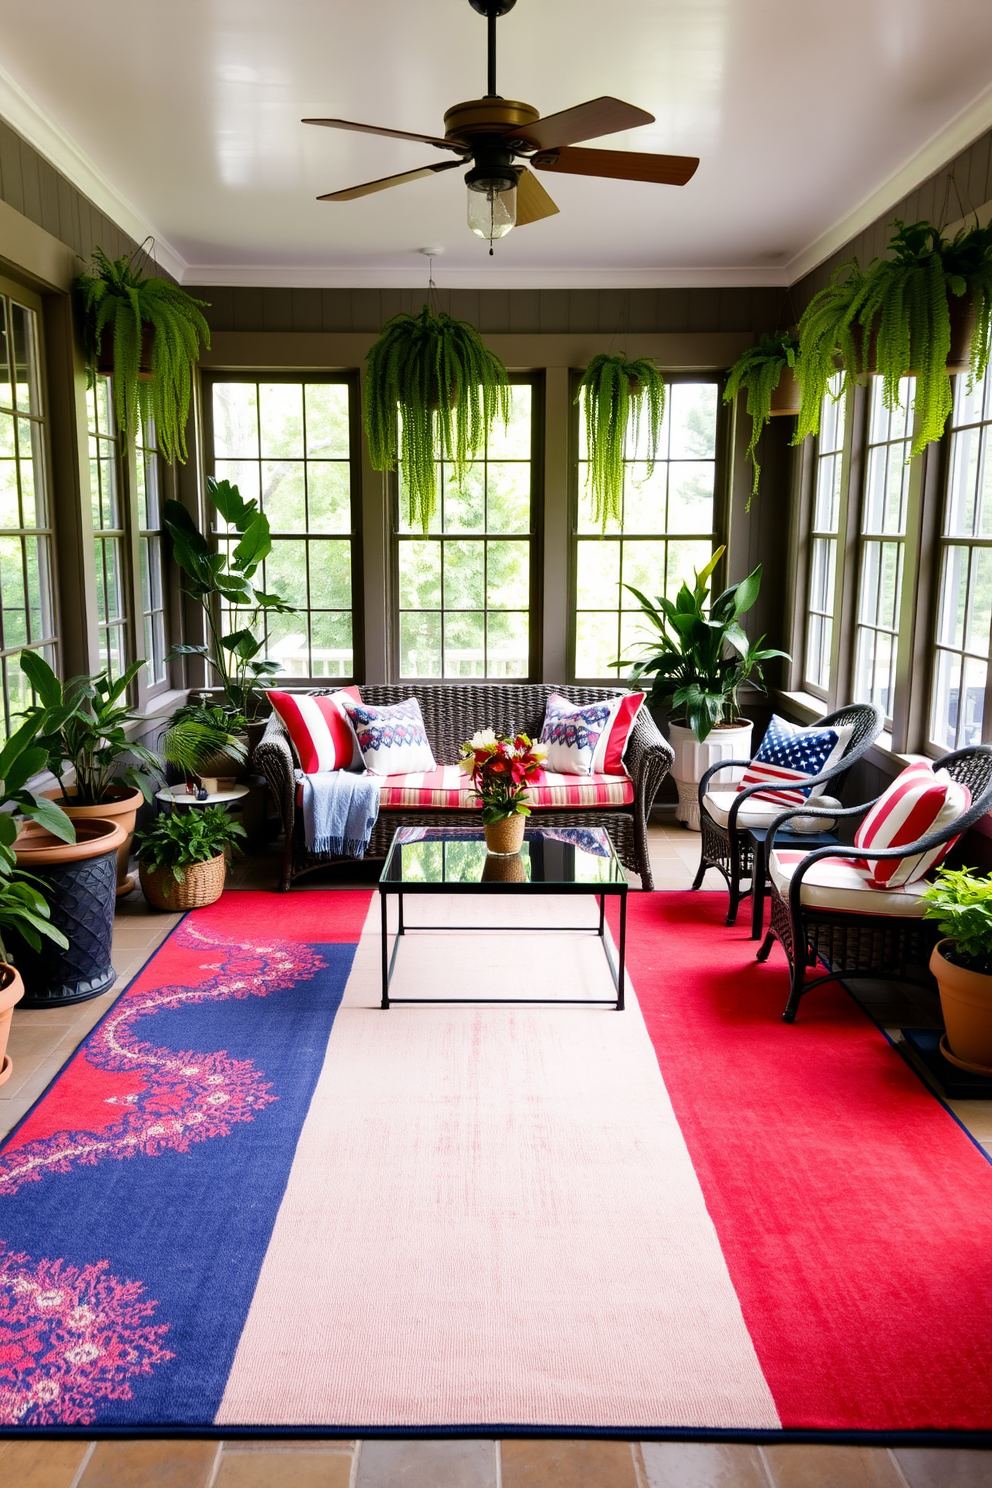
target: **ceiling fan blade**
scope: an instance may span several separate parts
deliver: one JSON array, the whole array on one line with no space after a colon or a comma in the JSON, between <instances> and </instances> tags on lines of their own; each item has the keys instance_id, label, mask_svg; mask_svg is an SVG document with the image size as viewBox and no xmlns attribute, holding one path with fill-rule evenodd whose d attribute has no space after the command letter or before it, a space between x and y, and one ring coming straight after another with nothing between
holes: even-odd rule
<instances>
[{"instance_id":1,"label":"ceiling fan blade","mask_svg":"<svg viewBox=\"0 0 992 1488\"><path fill-rule=\"evenodd\" d=\"M610 96L604 96L507 132L506 138L522 139L543 151L652 123L655 119L650 113Z\"/></svg>"},{"instance_id":2,"label":"ceiling fan blade","mask_svg":"<svg viewBox=\"0 0 992 1488\"><path fill-rule=\"evenodd\" d=\"M538 179L527 168L521 168L518 176L516 225L519 227L558 213L559 209Z\"/></svg>"},{"instance_id":3,"label":"ceiling fan blade","mask_svg":"<svg viewBox=\"0 0 992 1488\"><path fill-rule=\"evenodd\" d=\"M317 201L351 201L403 183L462 166L465 162L459 160L435 163L404 172L377 179L343 190L318 196Z\"/></svg>"},{"instance_id":4,"label":"ceiling fan blade","mask_svg":"<svg viewBox=\"0 0 992 1488\"><path fill-rule=\"evenodd\" d=\"M438 148L449 149L461 154L466 153L463 145L458 142L445 138L375 126L339 119L307 118L300 121L306 124L316 125L430 144Z\"/></svg>"},{"instance_id":5,"label":"ceiling fan blade","mask_svg":"<svg viewBox=\"0 0 992 1488\"><path fill-rule=\"evenodd\" d=\"M529 163L537 169L575 174L682 186L692 178L699 164L699 157L581 148L562 148L557 150L541 151L531 157Z\"/></svg>"}]
</instances>

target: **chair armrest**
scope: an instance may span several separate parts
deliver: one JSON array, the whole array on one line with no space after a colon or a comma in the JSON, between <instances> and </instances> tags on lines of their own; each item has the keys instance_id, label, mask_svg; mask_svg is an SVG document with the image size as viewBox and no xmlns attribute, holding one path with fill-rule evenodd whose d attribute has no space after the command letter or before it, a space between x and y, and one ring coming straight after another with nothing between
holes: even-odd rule
<instances>
[{"instance_id":1,"label":"chair armrest","mask_svg":"<svg viewBox=\"0 0 992 1488\"><path fill-rule=\"evenodd\" d=\"M624 756L624 763L634 786L636 802L644 819L648 817L658 790L674 761L674 750L661 733L646 707L642 706L631 730Z\"/></svg>"},{"instance_id":2,"label":"chair armrest","mask_svg":"<svg viewBox=\"0 0 992 1488\"><path fill-rule=\"evenodd\" d=\"M264 733L253 754L253 764L266 778L275 799L287 835L292 833L295 816L295 767L291 743L281 720L274 713L269 719Z\"/></svg>"},{"instance_id":3,"label":"chair armrest","mask_svg":"<svg viewBox=\"0 0 992 1488\"><path fill-rule=\"evenodd\" d=\"M776 833L793 817L798 816L820 818L834 820L841 818L857 816L866 812L875 804L874 800L852 807L842 808L799 806L792 808L776 817L767 829L765 843L766 861L770 861ZM836 848L832 846L814 850L808 857L813 858L816 854L837 856L847 852L852 853L856 856L864 856L859 849L848 848L843 844L837 844Z\"/></svg>"},{"instance_id":4,"label":"chair armrest","mask_svg":"<svg viewBox=\"0 0 992 1488\"><path fill-rule=\"evenodd\" d=\"M750 764L751 760L729 759L723 759L708 768L701 777L698 788L698 793L700 805L708 788L711 777L720 771L729 768L747 768Z\"/></svg>"}]
</instances>

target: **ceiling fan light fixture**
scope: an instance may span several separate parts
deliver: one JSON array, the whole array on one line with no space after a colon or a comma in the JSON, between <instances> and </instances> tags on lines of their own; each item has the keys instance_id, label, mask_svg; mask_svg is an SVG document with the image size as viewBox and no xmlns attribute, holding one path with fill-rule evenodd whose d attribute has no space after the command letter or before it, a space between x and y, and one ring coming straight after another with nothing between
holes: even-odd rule
<instances>
[{"instance_id":1,"label":"ceiling fan light fixture","mask_svg":"<svg viewBox=\"0 0 992 1488\"><path fill-rule=\"evenodd\" d=\"M512 187L500 191L496 186L470 186L467 195L467 219L469 227L476 235L492 244L493 240L506 236L516 224L517 214L517 189L515 181Z\"/></svg>"}]
</instances>

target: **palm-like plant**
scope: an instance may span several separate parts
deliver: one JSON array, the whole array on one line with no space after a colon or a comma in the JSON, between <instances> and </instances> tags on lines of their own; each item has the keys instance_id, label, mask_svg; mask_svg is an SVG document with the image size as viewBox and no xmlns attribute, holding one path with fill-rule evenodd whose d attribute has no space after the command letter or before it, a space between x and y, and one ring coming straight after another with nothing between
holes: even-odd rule
<instances>
[{"instance_id":1,"label":"palm-like plant","mask_svg":"<svg viewBox=\"0 0 992 1488\"><path fill-rule=\"evenodd\" d=\"M141 420L154 420L158 446L167 460L186 460L185 430L192 390L192 370L198 359L201 341L209 349L210 330L202 312L208 303L193 298L186 291L162 278L144 275L133 263L136 253L112 261L99 246L93 253L93 269L78 276L75 287L82 315L85 352L90 379L96 375L105 331L111 333L113 345L114 401L118 428L132 436ZM143 326L153 329L150 376L142 374Z\"/></svg>"},{"instance_id":2,"label":"palm-like plant","mask_svg":"<svg viewBox=\"0 0 992 1488\"><path fill-rule=\"evenodd\" d=\"M702 743L717 724L738 721L738 690L747 681L764 691L763 665L774 657L788 657L783 651L763 646L764 636L752 645L740 623L740 616L753 606L760 588L761 564L746 578L723 591L706 610L710 578L725 549L721 546L702 570L696 571L694 588L682 584L674 601L659 595L654 602L634 586L624 585L634 594L655 636L638 646L647 655L633 663L628 681L633 688L649 676L654 678L648 697L649 705L673 708Z\"/></svg>"},{"instance_id":3,"label":"palm-like plant","mask_svg":"<svg viewBox=\"0 0 992 1488\"><path fill-rule=\"evenodd\" d=\"M750 509L751 501L758 491L761 470L756 452L761 433L772 417L772 399L784 372L795 368L799 341L789 331L772 335L763 334L755 346L747 349L730 370L723 396L725 402L732 402L743 388L746 393L746 411L751 419L751 433L746 455L752 462L753 478L746 509Z\"/></svg>"},{"instance_id":4,"label":"palm-like plant","mask_svg":"<svg viewBox=\"0 0 992 1488\"><path fill-rule=\"evenodd\" d=\"M647 419L646 478L650 478L657 456L665 407L666 389L662 375L652 360L642 359L631 362L626 357L602 353L591 360L580 382L576 400L581 403L585 422L588 482L592 499L594 519L604 531L611 518L618 523L622 520L622 505L629 434L631 447L636 447L642 423Z\"/></svg>"},{"instance_id":5,"label":"palm-like plant","mask_svg":"<svg viewBox=\"0 0 992 1488\"><path fill-rule=\"evenodd\" d=\"M400 314L389 320L367 356L364 421L372 466L378 470L395 470L398 461L408 494L410 523L427 532L437 503L437 461L442 458L452 464L457 479L461 477L470 458L482 454L497 416L506 425L510 414L509 379L504 363L486 347L476 329L443 313L435 316L426 304L418 315Z\"/></svg>"}]
</instances>

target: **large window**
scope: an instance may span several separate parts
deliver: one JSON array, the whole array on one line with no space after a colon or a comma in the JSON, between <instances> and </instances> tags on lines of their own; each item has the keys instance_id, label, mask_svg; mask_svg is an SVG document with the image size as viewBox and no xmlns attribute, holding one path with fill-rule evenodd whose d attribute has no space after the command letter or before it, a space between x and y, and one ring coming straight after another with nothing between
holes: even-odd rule
<instances>
[{"instance_id":1,"label":"large window","mask_svg":"<svg viewBox=\"0 0 992 1488\"><path fill-rule=\"evenodd\" d=\"M351 381L271 377L235 378L220 374L212 381L208 406L214 476L236 483L243 497L257 500L269 520L274 545L261 574L264 589L294 604L297 613L269 617L265 637L266 655L290 675L314 679L354 677L356 671L353 602L355 551L352 487Z\"/></svg>"},{"instance_id":2,"label":"large window","mask_svg":"<svg viewBox=\"0 0 992 1488\"><path fill-rule=\"evenodd\" d=\"M116 677L124 671L130 659L127 638L128 616L126 610L124 505L121 490L121 442L114 418L112 380L106 377L96 377L87 393L91 504L94 530L99 668Z\"/></svg>"},{"instance_id":3,"label":"large window","mask_svg":"<svg viewBox=\"0 0 992 1488\"><path fill-rule=\"evenodd\" d=\"M871 379L864 493L861 507L858 587L853 694L854 700L875 703L891 723L896 670L911 467L908 458L912 435L915 380L907 377L899 385L899 406L891 411L884 407L882 377Z\"/></svg>"},{"instance_id":4,"label":"large window","mask_svg":"<svg viewBox=\"0 0 992 1488\"><path fill-rule=\"evenodd\" d=\"M980 742L983 737L992 615L992 375L969 393L966 376L957 376L951 424L948 474L938 551L939 590L929 731L932 743L949 750Z\"/></svg>"},{"instance_id":5,"label":"large window","mask_svg":"<svg viewBox=\"0 0 992 1488\"><path fill-rule=\"evenodd\" d=\"M444 461L439 464L439 500L432 528L426 536L410 521L401 480L398 493L397 560L399 674L403 678L527 678L532 670L532 555L534 538L533 449L535 435L534 388L530 382L515 382L512 388L511 419L506 429L497 421L483 459L472 463L461 481Z\"/></svg>"},{"instance_id":6,"label":"large window","mask_svg":"<svg viewBox=\"0 0 992 1488\"><path fill-rule=\"evenodd\" d=\"M804 662L804 687L825 698L830 687L836 601L837 555L846 413L846 400L838 396L841 380L836 377L823 400L820 432L816 452L813 488L813 509L809 551L809 579Z\"/></svg>"},{"instance_id":7,"label":"large window","mask_svg":"<svg viewBox=\"0 0 992 1488\"><path fill-rule=\"evenodd\" d=\"M579 461L575 559L574 675L581 680L613 679L626 675L639 642L647 638L637 599L624 585L632 585L652 598L661 593L673 598L679 586L710 559L716 538L716 432L720 390L716 382L675 382L667 388L666 411L658 459L649 477L644 436L627 461L621 522L610 522L604 535L593 520L584 459ZM585 434L580 422L578 450L585 453Z\"/></svg>"},{"instance_id":8,"label":"large window","mask_svg":"<svg viewBox=\"0 0 992 1488\"><path fill-rule=\"evenodd\" d=\"M15 658L24 646L39 650L55 665L56 629L51 567L51 536L45 453L45 419L39 349L39 311L20 293L0 283L0 678L2 685L0 727L6 735L13 717L31 702L30 691Z\"/></svg>"},{"instance_id":9,"label":"large window","mask_svg":"<svg viewBox=\"0 0 992 1488\"><path fill-rule=\"evenodd\" d=\"M157 451L154 424L143 425L136 443L136 496L142 619L146 685L149 690L166 681L166 624L164 582L164 560L161 525L161 458Z\"/></svg>"}]
</instances>

